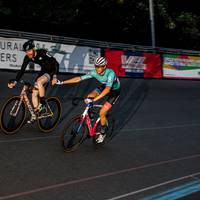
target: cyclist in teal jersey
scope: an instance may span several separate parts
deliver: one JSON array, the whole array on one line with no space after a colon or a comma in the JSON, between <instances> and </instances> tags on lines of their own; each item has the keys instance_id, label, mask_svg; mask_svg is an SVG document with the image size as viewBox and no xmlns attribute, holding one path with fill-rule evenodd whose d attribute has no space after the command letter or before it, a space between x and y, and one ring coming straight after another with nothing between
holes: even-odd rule
<instances>
[{"instance_id":1,"label":"cyclist in teal jersey","mask_svg":"<svg viewBox=\"0 0 200 200\"><path fill-rule=\"evenodd\" d=\"M113 70L107 68L107 62L105 58L103 57L98 57L95 59L94 66L95 64L95 69L90 71L87 75L79 76L60 82L60 84L68 84L77 83L84 80L92 78L98 79L97 80L102 84L99 86L94 90L90 93L88 94L87 98L92 99L93 102L95 102L102 98L106 96L108 96L108 97L102 108L100 110L100 118L101 128L100 133L97 134L96 142L98 143L102 143L103 142L106 135L106 120L107 122L106 115L107 113L115 103L119 97L120 95L120 83L119 78L118 78ZM53 83L56 84L56 81Z\"/></svg>"}]
</instances>

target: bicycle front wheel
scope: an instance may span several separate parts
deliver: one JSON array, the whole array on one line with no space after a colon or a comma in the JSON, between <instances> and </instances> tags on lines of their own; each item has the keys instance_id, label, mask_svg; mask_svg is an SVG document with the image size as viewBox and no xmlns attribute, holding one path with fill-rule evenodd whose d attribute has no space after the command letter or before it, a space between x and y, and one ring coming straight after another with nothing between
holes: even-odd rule
<instances>
[{"instance_id":1,"label":"bicycle front wheel","mask_svg":"<svg viewBox=\"0 0 200 200\"><path fill-rule=\"evenodd\" d=\"M26 117L26 112L25 103L22 101L20 96L13 96L6 101L2 108L0 116L0 122L1 128L5 134L11 135L16 133L22 126Z\"/></svg>"},{"instance_id":2,"label":"bicycle front wheel","mask_svg":"<svg viewBox=\"0 0 200 200\"><path fill-rule=\"evenodd\" d=\"M46 109L46 113L42 114L44 115L38 117L38 126L41 131L45 133L48 133L54 130L57 126L59 122L61 115L62 110L60 100L56 97L50 97L45 101L47 102Z\"/></svg>"},{"instance_id":3,"label":"bicycle front wheel","mask_svg":"<svg viewBox=\"0 0 200 200\"><path fill-rule=\"evenodd\" d=\"M70 121L69 121L65 128L64 132L61 136L61 140L62 144L63 147L65 152L71 152L77 149L82 142L83 142L87 135L86 128L86 126L84 122L81 122L82 118L80 115L75 117Z\"/></svg>"}]
</instances>

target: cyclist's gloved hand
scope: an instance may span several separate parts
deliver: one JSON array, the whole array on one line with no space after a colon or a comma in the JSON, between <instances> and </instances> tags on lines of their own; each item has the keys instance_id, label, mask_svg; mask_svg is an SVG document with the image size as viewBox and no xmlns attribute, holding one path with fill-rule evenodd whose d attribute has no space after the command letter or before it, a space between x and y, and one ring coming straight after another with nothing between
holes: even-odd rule
<instances>
[{"instance_id":1,"label":"cyclist's gloved hand","mask_svg":"<svg viewBox=\"0 0 200 200\"><path fill-rule=\"evenodd\" d=\"M15 87L17 83L18 82L14 79L11 79L8 83L8 87L11 88Z\"/></svg>"},{"instance_id":2,"label":"cyclist's gloved hand","mask_svg":"<svg viewBox=\"0 0 200 200\"><path fill-rule=\"evenodd\" d=\"M58 79L57 80L57 75L54 74L53 77L52 81L52 85L58 84L57 83Z\"/></svg>"},{"instance_id":3,"label":"cyclist's gloved hand","mask_svg":"<svg viewBox=\"0 0 200 200\"><path fill-rule=\"evenodd\" d=\"M87 98L83 101L87 104L92 104L93 102L94 101L90 98Z\"/></svg>"},{"instance_id":4,"label":"cyclist's gloved hand","mask_svg":"<svg viewBox=\"0 0 200 200\"><path fill-rule=\"evenodd\" d=\"M54 80L53 78L51 82L52 84L53 85L57 84L57 79L55 77Z\"/></svg>"},{"instance_id":5,"label":"cyclist's gloved hand","mask_svg":"<svg viewBox=\"0 0 200 200\"><path fill-rule=\"evenodd\" d=\"M63 81L61 81L57 79L56 82L57 85L63 85Z\"/></svg>"}]
</instances>

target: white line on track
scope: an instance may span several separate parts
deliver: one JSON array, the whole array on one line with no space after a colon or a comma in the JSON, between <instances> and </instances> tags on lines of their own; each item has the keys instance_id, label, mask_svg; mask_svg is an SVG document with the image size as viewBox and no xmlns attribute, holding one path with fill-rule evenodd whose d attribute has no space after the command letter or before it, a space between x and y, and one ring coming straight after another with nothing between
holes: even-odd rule
<instances>
[{"instance_id":1,"label":"white line on track","mask_svg":"<svg viewBox=\"0 0 200 200\"><path fill-rule=\"evenodd\" d=\"M33 194L40 192L46 191L59 188L64 187L71 185L78 184L90 181L97 180L101 178L103 178L118 175L126 173L148 168L153 167L160 166L166 164L173 163L179 161L187 160L197 158L195 159L199 159L200 158L200 154L197 154L193 155L180 158L163 161L148 164L136 167L129 168L111 172L106 173L84 178L74 180L56 184L42 187L26 191L12 194L8 194L3 196L0 196L0 200L5 200L9 199L14 198L25 196ZM197 173L192 174L182 177L173 180L167 181L170 182L176 180L181 180L187 178L196 176L200 174L200 172ZM147 188L143 188L143 189L136 191L134 191L134 193L139 191L141 192L147 190ZM148 189L152 189L154 187L158 187L158 184L157 186L152 186L148 187ZM133 194L133 191L131 194L129 193L123 195L129 195L129 196ZM164 183L160 183L159 185L166 184L166 182ZM113 197L116 198L120 198L118 197Z\"/></svg>"},{"instance_id":2,"label":"white line on track","mask_svg":"<svg viewBox=\"0 0 200 200\"><path fill-rule=\"evenodd\" d=\"M147 187L142 189L127 193L122 195L116 196L112 198L106 200L116 200L124 198L130 196L143 192L153 189L158 188L158 187L170 184L176 182L186 179L190 178L194 178L196 176L200 175L200 172L199 172L192 174L178 178L167 181L159 184Z\"/></svg>"}]
</instances>

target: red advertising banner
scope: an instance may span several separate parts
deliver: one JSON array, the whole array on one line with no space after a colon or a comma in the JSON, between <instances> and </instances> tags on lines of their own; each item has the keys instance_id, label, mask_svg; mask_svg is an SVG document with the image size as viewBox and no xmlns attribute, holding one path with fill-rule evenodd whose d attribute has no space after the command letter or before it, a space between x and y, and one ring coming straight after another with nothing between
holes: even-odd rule
<instances>
[{"instance_id":1,"label":"red advertising banner","mask_svg":"<svg viewBox=\"0 0 200 200\"><path fill-rule=\"evenodd\" d=\"M113 69L116 73L117 75L122 77L127 76L139 77L152 78L161 78L162 76L162 65L161 58L160 54L152 53L135 52L131 51L126 51L114 50L106 49L105 52L105 57L107 58L108 62L108 67Z\"/></svg>"},{"instance_id":2,"label":"red advertising banner","mask_svg":"<svg viewBox=\"0 0 200 200\"><path fill-rule=\"evenodd\" d=\"M105 52L105 56L108 62L108 68L110 68L114 70L117 75L117 76L121 76L121 77L125 76L125 69L122 68L122 65L121 58L124 53L123 51L117 50L113 51L113 50L106 49Z\"/></svg>"},{"instance_id":3,"label":"red advertising banner","mask_svg":"<svg viewBox=\"0 0 200 200\"><path fill-rule=\"evenodd\" d=\"M152 53L145 53L143 54L145 58L145 59L144 63L146 64L146 68L144 70L144 77L153 78L161 78L162 76L162 63L160 54Z\"/></svg>"}]
</instances>

